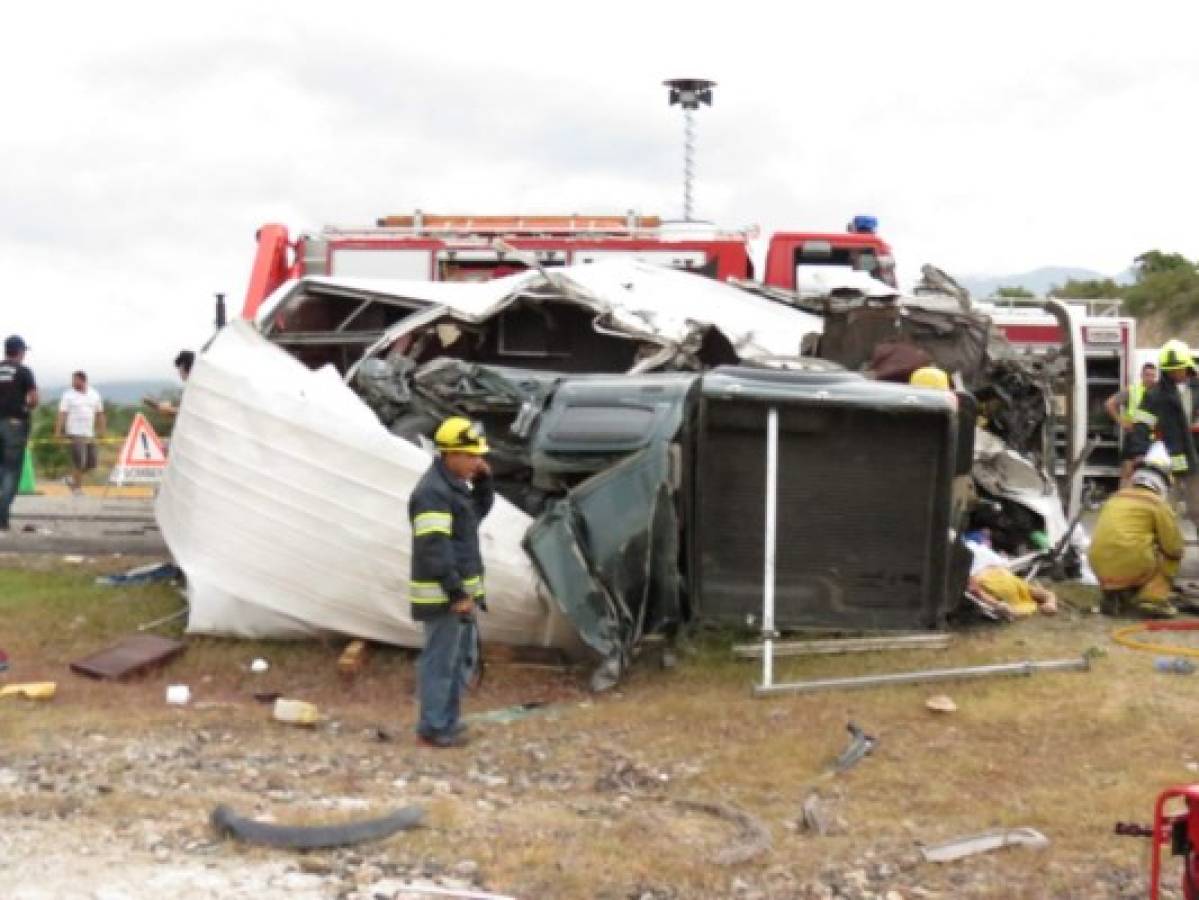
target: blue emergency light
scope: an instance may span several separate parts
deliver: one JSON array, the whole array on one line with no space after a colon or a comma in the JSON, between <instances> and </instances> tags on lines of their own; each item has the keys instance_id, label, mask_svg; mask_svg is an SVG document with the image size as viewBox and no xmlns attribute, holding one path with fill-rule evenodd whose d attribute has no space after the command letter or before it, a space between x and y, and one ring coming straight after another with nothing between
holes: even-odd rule
<instances>
[{"instance_id":1,"label":"blue emergency light","mask_svg":"<svg viewBox=\"0 0 1199 900\"><path fill-rule=\"evenodd\" d=\"M859 215L852 218L849 229L850 233L873 234L878 230L878 221L877 217L868 215Z\"/></svg>"}]
</instances>

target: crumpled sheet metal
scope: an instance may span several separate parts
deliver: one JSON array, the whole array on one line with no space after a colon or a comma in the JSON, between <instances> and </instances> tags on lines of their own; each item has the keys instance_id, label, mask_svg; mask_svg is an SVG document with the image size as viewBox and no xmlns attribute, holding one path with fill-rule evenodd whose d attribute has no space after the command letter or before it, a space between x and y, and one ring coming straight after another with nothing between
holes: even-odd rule
<instances>
[{"instance_id":1,"label":"crumpled sheet metal","mask_svg":"<svg viewBox=\"0 0 1199 900\"><path fill-rule=\"evenodd\" d=\"M1069 524L1060 496L1054 483L1044 477L1033 463L1012 449L999 438L981 429L976 429L973 476L977 483L992 494L1007 498L1042 516L1050 543L1055 546L1066 534Z\"/></svg>"},{"instance_id":2,"label":"crumpled sheet metal","mask_svg":"<svg viewBox=\"0 0 1199 900\"><path fill-rule=\"evenodd\" d=\"M330 632L416 648L422 644L422 629L409 618L406 590L410 553L407 496L431 461L423 450L390 434L331 368L313 372L257 334L249 323L237 321L224 328L192 372L171 442L169 463L157 503L157 518L168 547L187 577L190 605L189 632L286 639ZM543 595L535 570L519 544L531 519L500 497L481 531L490 611L479 616L483 640L573 649L577 644L574 630Z\"/></svg>"},{"instance_id":3,"label":"crumpled sheet metal","mask_svg":"<svg viewBox=\"0 0 1199 900\"><path fill-rule=\"evenodd\" d=\"M556 501L528 532L524 543L551 592L578 628L581 639L603 659L592 678L593 689L611 687L625 670L634 647L648 623L654 626L681 620L678 567L678 524L669 492L669 453L665 443L658 442L585 481L562 500Z\"/></svg>"},{"instance_id":4,"label":"crumpled sheet metal","mask_svg":"<svg viewBox=\"0 0 1199 900\"><path fill-rule=\"evenodd\" d=\"M1050 843L1047 837L1035 829L1026 827L996 829L922 848L922 854L928 862L948 863L1011 846L1024 846L1036 849L1046 849Z\"/></svg>"},{"instance_id":5,"label":"crumpled sheet metal","mask_svg":"<svg viewBox=\"0 0 1199 900\"><path fill-rule=\"evenodd\" d=\"M370 290L428 303L430 308L398 322L366 354L371 355L413 329L439 319L447 313L465 322L484 322L528 292L546 291L594 310L599 328L673 347L689 347L707 326L720 330L743 361L784 368L795 364L805 337L823 330L822 317L728 284L652 264L626 260L615 260L549 270L548 278L535 270L483 283L452 283L349 279L311 279L318 282ZM269 301L275 306L287 301L287 292L283 289Z\"/></svg>"}]
</instances>

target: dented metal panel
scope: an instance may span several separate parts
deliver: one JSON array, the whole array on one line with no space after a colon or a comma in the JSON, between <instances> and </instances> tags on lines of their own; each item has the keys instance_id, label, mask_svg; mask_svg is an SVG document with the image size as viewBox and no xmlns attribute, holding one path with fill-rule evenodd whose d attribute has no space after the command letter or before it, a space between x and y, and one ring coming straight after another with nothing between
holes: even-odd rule
<instances>
[{"instance_id":1,"label":"dented metal panel","mask_svg":"<svg viewBox=\"0 0 1199 900\"><path fill-rule=\"evenodd\" d=\"M937 627L960 595L965 578L952 563L952 484L956 469L957 421L953 395L868 381L852 374L814 375L723 369L705 376L695 441L694 508L688 523L693 597L698 617L741 624L758 622L761 610L766 409L778 407L780 424L776 621L783 627L887 629Z\"/></svg>"},{"instance_id":2,"label":"dented metal panel","mask_svg":"<svg viewBox=\"0 0 1199 900\"><path fill-rule=\"evenodd\" d=\"M681 620L680 599L678 524L670 483L670 457L668 445L658 441L590 479L550 506L528 531L525 546L562 611L579 629L580 637L602 657L601 677L615 679L625 669L633 646L647 630L659 630Z\"/></svg>"}]
</instances>

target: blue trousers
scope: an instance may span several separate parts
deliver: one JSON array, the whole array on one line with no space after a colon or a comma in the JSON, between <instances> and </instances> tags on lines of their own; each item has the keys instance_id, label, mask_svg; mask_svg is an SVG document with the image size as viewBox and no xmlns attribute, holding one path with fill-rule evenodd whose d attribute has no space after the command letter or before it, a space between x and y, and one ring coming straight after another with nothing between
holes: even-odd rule
<instances>
[{"instance_id":1,"label":"blue trousers","mask_svg":"<svg viewBox=\"0 0 1199 900\"><path fill-rule=\"evenodd\" d=\"M11 506L18 491L30 426L26 422L8 419L0 419L0 529L8 529Z\"/></svg>"},{"instance_id":2,"label":"blue trousers","mask_svg":"<svg viewBox=\"0 0 1199 900\"><path fill-rule=\"evenodd\" d=\"M425 641L418 663L420 714L417 730L420 734L430 737L452 734L459 722L461 696L477 663L477 627L473 619L464 620L455 614L448 612L432 620L423 622Z\"/></svg>"}]
</instances>

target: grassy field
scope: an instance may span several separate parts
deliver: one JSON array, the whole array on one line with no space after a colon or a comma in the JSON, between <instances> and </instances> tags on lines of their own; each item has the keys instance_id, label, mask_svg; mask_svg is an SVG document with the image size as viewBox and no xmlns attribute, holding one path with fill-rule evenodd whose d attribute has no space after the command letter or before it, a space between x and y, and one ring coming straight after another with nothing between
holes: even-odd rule
<instances>
[{"instance_id":1,"label":"grassy field","mask_svg":"<svg viewBox=\"0 0 1199 900\"><path fill-rule=\"evenodd\" d=\"M412 656L405 651L376 649L364 674L350 685L335 676L341 642L269 643L197 638L169 669L129 684L96 683L68 674L67 662L180 607L176 590L166 586L120 589L94 587L95 565L47 572L24 566L0 569L0 643L14 662L7 681L57 679L61 692L51 703L0 702L0 748L27 756L104 736L166 740L195 729L224 730L234 737L224 752L265 758L297 752L373 759L379 785L433 771L454 784L429 799L433 827L386 846L407 860L468 853L484 867L490 887L525 897L625 897L644 886L655 897L730 897L747 880L764 896L822 896L802 886L833 870L850 871L882 862L895 870L895 896L1094 897L1138 896L1147 864L1147 843L1111 835L1116 820L1148 821L1156 793L1167 785L1199 779L1199 750L1193 739L1199 677L1158 673L1151 656L1112 645L1109 621L1088 611L1095 597L1072 589L1063 615L958 633L950 649L783 661L777 678L791 680L1098 653L1091 671L924 687L908 686L849 693L751 699L756 664L731 660L728 635L701 635L673 671L642 664L613 694L590 697L581 674L497 665L468 707L475 712L531 700L549 701L551 711L507 725L482 726L474 748L455 755L413 749L408 733L414 719ZM918 862L917 845L1002 826L1034 826L1053 841L1049 851L1008 850L946 867ZM774 839L768 855L731 869L713 862L729 828L671 804L683 798L732 804L762 821ZM160 815L167 801L185 829L200 830L213 795L192 789L172 798L101 797L78 812L85 817ZM249 694L270 688L317 703L337 725L303 733L276 725ZM881 741L875 753L845 775L830 776L829 764L845 746L848 721L858 723ZM372 796L371 785L335 767L315 780L294 771L277 772L277 784ZM793 827L806 795L817 792L840 829L820 838ZM163 688L173 682L190 683L199 706L182 710L164 705ZM0 819L28 815L29 798L0 796ZM952 695L960 711L934 715L923 704L935 692ZM478 770L503 774L504 786L453 781ZM377 725L399 736L383 746L364 736ZM270 811L285 821L312 815L283 805ZM256 655L273 663L265 677L247 670ZM231 783L216 793L249 802Z\"/></svg>"}]
</instances>

